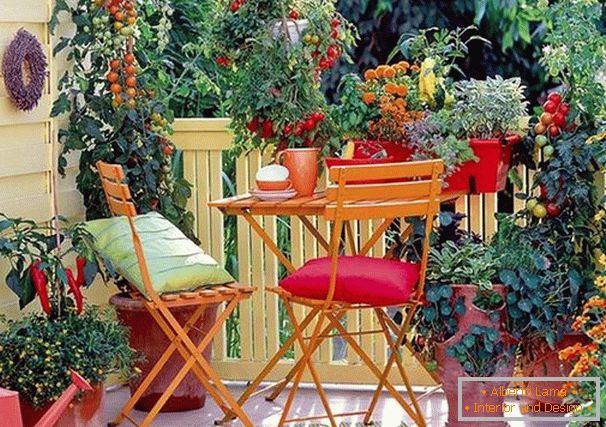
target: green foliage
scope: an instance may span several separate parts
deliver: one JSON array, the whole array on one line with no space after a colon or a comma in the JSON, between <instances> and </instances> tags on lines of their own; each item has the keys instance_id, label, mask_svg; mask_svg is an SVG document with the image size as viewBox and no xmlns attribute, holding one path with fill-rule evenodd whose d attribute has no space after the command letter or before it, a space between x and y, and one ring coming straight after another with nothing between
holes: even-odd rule
<instances>
[{"instance_id":1,"label":"green foliage","mask_svg":"<svg viewBox=\"0 0 606 427\"><path fill-rule=\"evenodd\" d=\"M561 207L560 215L543 219L535 218L530 211L523 210L510 218L500 218L501 227L493 243L499 252L511 254L505 257L501 276L508 289L508 307L512 333L518 336L543 336L552 347L570 330L570 325L584 302L596 292L593 283L597 269L596 253L606 251L605 222L602 203L594 181L595 173L602 169L605 161L606 147L600 143L587 144L588 139L598 131L592 129L563 134L555 146L557 152L552 159L542 162L534 180L533 189L542 188L541 202ZM526 226L515 225L516 221L523 218L528 222ZM519 199L528 200L533 196L525 194L518 194Z\"/></svg>"},{"instance_id":2,"label":"green foliage","mask_svg":"<svg viewBox=\"0 0 606 427\"><path fill-rule=\"evenodd\" d=\"M326 118L327 104L319 86L320 76L323 71L333 66L335 62L354 41L354 27L336 13L333 1L299 0L273 0L251 1L240 3L223 0L214 0L211 17L208 22L210 38L208 42L210 55L223 69L222 78L227 110L231 118L235 137L234 146L235 154L272 145L282 147L323 146L329 142L333 134L333 124Z\"/></svg>"},{"instance_id":3,"label":"green foliage","mask_svg":"<svg viewBox=\"0 0 606 427\"><path fill-rule=\"evenodd\" d=\"M465 241L458 245L455 242L449 241L444 244L440 250L432 248L430 254L430 258L428 272L428 280L432 282L437 282L451 284L476 284L482 289L490 289L493 279L497 274L499 266L500 256L482 244L476 243L469 241Z\"/></svg>"},{"instance_id":4,"label":"green foliage","mask_svg":"<svg viewBox=\"0 0 606 427\"><path fill-rule=\"evenodd\" d=\"M89 306L81 316L70 314L59 319L52 319L40 314L29 314L16 321L2 319L2 330L0 334L0 386L16 391L36 408L40 408L47 404L56 400L71 383L70 368L77 372L93 385L101 385L112 374L120 374L126 381L130 378L135 358L134 352L128 345L128 330L118 322L111 308L101 309Z\"/></svg>"},{"instance_id":5,"label":"green foliage","mask_svg":"<svg viewBox=\"0 0 606 427\"><path fill-rule=\"evenodd\" d=\"M62 246L58 248L54 226L39 224L31 220L19 218L9 218L0 212L0 257L8 260L9 268L6 278L6 285L18 296L20 309L24 308L36 298L36 290L32 281L30 269L34 262L40 262L38 268L46 274L48 281L46 288L50 300L52 311L52 317L60 317L66 313L74 310L74 301L69 297L66 271L70 268L65 265L67 256L76 254L87 259L84 272L84 286L92 284L99 270L92 248L92 236L83 228L82 224L75 224L62 230L59 237ZM64 226L66 221L59 220ZM74 275L76 270L72 268Z\"/></svg>"},{"instance_id":6,"label":"green foliage","mask_svg":"<svg viewBox=\"0 0 606 427\"><path fill-rule=\"evenodd\" d=\"M528 102L525 100L524 89L519 78L504 79L499 76L483 80L469 80L457 82L456 87L456 105L453 114L460 123L461 128L465 130L466 135L470 137L483 138L499 137L519 129L520 121L527 113Z\"/></svg>"},{"instance_id":7,"label":"green foliage","mask_svg":"<svg viewBox=\"0 0 606 427\"><path fill-rule=\"evenodd\" d=\"M146 75L147 57L137 52L137 67L136 94L126 94L126 81L119 80L124 91L112 95L106 78L111 60L118 59L121 71L125 65L133 34L138 34L136 24L118 30L107 8L97 6L95 2L81 2L73 7L63 2L57 2L54 12L56 22L58 13L68 12L75 27L75 36L61 38L54 50L56 54L68 48L69 69L58 82L59 95L50 114L55 117L69 112L68 123L58 134L62 149L59 165L60 172L64 173L67 163L67 155L74 150L80 152L79 171L76 180L77 188L83 194L87 218L92 219L110 216L95 166L98 160L120 164L124 167L133 197L141 214L157 209L189 236L193 237L193 215L184 208L190 195L190 183L173 175L171 166L174 147L168 140L172 116L161 93L140 89L147 87L150 76ZM155 34L159 50L166 35L166 21L159 18L160 24L152 30L143 23L140 31ZM146 15L169 13L151 0L147 0L142 7Z\"/></svg>"},{"instance_id":8,"label":"green foliage","mask_svg":"<svg viewBox=\"0 0 606 427\"><path fill-rule=\"evenodd\" d=\"M413 152L413 160L422 160L439 158L444 161L446 176L450 175L459 169L459 165L469 161L476 160L474 153L466 139L457 138L455 129L456 125L451 110L442 110L435 113L428 113L425 118L407 125L407 134L408 138L407 145Z\"/></svg>"},{"instance_id":9,"label":"green foliage","mask_svg":"<svg viewBox=\"0 0 606 427\"><path fill-rule=\"evenodd\" d=\"M356 64L341 63L337 73L332 73L325 83L330 92L336 85L342 75L354 71L361 71L385 62L401 34L414 33L423 28L437 27L444 29L454 29L458 27L465 27L473 23L479 28L478 34L492 43L488 45L477 41L470 44L468 61L456 61L466 75L478 79L484 78L488 75L520 76L529 88L530 99L536 99L542 91L546 82L546 73L534 58L540 55L541 42L545 32L545 26L541 21L542 15L533 2L525 0L488 0L484 1L454 0L450 1L430 0L423 1L405 0L396 2L383 0L375 1L339 0L338 10L351 21L356 23L360 32L360 42L352 55Z\"/></svg>"},{"instance_id":10,"label":"green foliage","mask_svg":"<svg viewBox=\"0 0 606 427\"><path fill-rule=\"evenodd\" d=\"M457 343L447 348L447 355L458 360L465 371L469 376L476 377L480 376L484 377L494 375L500 367L512 360L513 356L507 351L507 347L502 340L501 335L496 329L489 327L474 324L470 327L470 331L464 335Z\"/></svg>"},{"instance_id":11,"label":"green foliage","mask_svg":"<svg viewBox=\"0 0 606 427\"><path fill-rule=\"evenodd\" d=\"M606 119L606 98L603 94L606 90L606 36L600 27L600 20L604 14L603 4L597 0L585 1L555 1L545 9L549 27L546 38L546 43L541 61L552 77L556 78L563 83L570 92L570 101L581 115L582 122L592 126Z\"/></svg>"}]
</instances>

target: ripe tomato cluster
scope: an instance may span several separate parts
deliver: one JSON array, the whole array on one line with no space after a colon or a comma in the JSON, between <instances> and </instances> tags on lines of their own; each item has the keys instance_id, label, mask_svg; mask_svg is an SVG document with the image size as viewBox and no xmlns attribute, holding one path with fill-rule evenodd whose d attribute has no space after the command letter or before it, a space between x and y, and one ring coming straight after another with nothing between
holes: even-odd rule
<instances>
[{"instance_id":1,"label":"ripe tomato cluster","mask_svg":"<svg viewBox=\"0 0 606 427\"><path fill-rule=\"evenodd\" d=\"M133 108L137 105L136 98L138 94L137 87L137 68L135 64L135 57L129 44L127 52L120 58L115 58L110 61L109 66L110 69L106 76L110 90L114 96L112 104L115 109L125 103L129 108ZM137 20L137 13L132 2L127 0L112 0L107 3L107 8L109 13L113 19L113 26L115 31L126 37L131 37L134 31Z\"/></svg>"},{"instance_id":2,"label":"ripe tomato cluster","mask_svg":"<svg viewBox=\"0 0 606 427\"><path fill-rule=\"evenodd\" d=\"M231 62L229 58L224 56L220 56L215 59L215 62L219 65L226 68L230 66Z\"/></svg>"},{"instance_id":3,"label":"ripe tomato cluster","mask_svg":"<svg viewBox=\"0 0 606 427\"><path fill-rule=\"evenodd\" d=\"M563 131L570 131L574 129L574 123L569 122L568 118L570 111L569 105L563 101L561 95L555 91L549 94L548 99L543 105L543 112L540 116L539 122L535 125L534 130L536 135L535 140L535 144L538 149L542 149L545 158L548 159L554 154L554 147L550 144L550 140L557 138Z\"/></svg>"},{"instance_id":4,"label":"ripe tomato cluster","mask_svg":"<svg viewBox=\"0 0 606 427\"><path fill-rule=\"evenodd\" d=\"M313 145L313 140L312 135L316 132L319 125L326 117L324 113L320 112L314 112L301 121L291 124L285 125L282 130L277 133L274 127L274 122L270 119L265 119L255 116L246 126L251 133L256 134L263 139L270 139L280 135L280 146L285 148L288 144L288 139L294 137L303 139L304 145L309 146Z\"/></svg>"},{"instance_id":5,"label":"ripe tomato cluster","mask_svg":"<svg viewBox=\"0 0 606 427\"><path fill-rule=\"evenodd\" d=\"M110 90L114 96L112 103L115 109L125 102L128 107L133 108L136 106L136 98L138 94L136 87L137 83L136 75L137 71L135 64L135 57L132 52L128 52L120 59L115 58L110 61L110 69L106 76Z\"/></svg>"},{"instance_id":6,"label":"ripe tomato cluster","mask_svg":"<svg viewBox=\"0 0 606 427\"><path fill-rule=\"evenodd\" d=\"M528 199L526 206L528 211L532 213L532 215L539 219L547 217L553 218L559 216L562 211L562 204L569 204L571 200L567 199L562 203L557 202L561 197L564 183L562 179L559 180L559 189L556 195L552 198L548 197L548 192L546 186L542 184L539 186L540 192L540 196L537 198Z\"/></svg>"},{"instance_id":7,"label":"ripe tomato cluster","mask_svg":"<svg viewBox=\"0 0 606 427\"><path fill-rule=\"evenodd\" d=\"M341 25L341 22L339 18L335 17L331 22L331 32L330 36L332 40L328 45L324 53L321 52L320 48L322 44L321 38L315 34L306 34L303 39L305 44L312 47L316 46L312 53L312 57L317 62L318 70L325 70L333 67L342 54L342 47L335 43L339 40L340 34L339 30Z\"/></svg>"}]
</instances>

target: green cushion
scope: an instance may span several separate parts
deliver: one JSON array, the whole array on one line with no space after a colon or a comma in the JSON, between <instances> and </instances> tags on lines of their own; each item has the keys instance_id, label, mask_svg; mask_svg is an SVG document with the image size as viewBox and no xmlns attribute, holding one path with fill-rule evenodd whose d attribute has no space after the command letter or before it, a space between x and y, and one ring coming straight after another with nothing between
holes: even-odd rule
<instances>
[{"instance_id":1,"label":"green cushion","mask_svg":"<svg viewBox=\"0 0 606 427\"><path fill-rule=\"evenodd\" d=\"M157 212L152 212L135 217L135 226L140 237L153 288L159 294L192 290L197 288L234 282L233 278L211 257L185 236L179 229ZM110 262L114 269L147 296L142 279L141 273L134 250L130 228L126 217L114 217L85 222L85 227L95 238L94 246L97 253Z\"/></svg>"}]
</instances>

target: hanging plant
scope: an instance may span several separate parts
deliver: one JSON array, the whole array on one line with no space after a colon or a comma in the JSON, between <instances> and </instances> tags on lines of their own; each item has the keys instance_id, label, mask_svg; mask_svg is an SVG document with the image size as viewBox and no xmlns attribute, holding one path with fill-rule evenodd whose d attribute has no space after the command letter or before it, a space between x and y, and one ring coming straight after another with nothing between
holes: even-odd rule
<instances>
[{"instance_id":1,"label":"hanging plant","mask_svg":"<svg viewBox=\"0 0 606 427\"><path fill-rule=\"evenodd\" d=\"M47 59L44 53L41 45L34 35L23 29L20 29L8 47L4 55L2 67L2 71L6 88L9 96L16 108L25 111L29 111L37 106L42 96L47 70Z\"/></svg>"}]
</instances>

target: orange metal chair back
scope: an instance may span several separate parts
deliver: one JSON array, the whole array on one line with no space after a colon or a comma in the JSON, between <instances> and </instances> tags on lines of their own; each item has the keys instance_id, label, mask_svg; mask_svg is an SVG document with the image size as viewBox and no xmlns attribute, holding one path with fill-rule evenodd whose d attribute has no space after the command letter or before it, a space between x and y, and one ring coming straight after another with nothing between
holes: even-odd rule
<instances>
[{"instance_id":1,"label":"orange metal chair back","mask_svg":"<svg viewBox=\"0 0 606 427\"><path fill-rule=\"evenodd\" d=\"M419 281L415 295L415 301L419 300L423 294L429 253L430 234L433 226L433 221L439 210L442 181L440 177L444 170L443 160L422 161L390 164L345 166L331 168L329 174L330 183L325 194L331 202L326 208L325 217L334 223L330 245L330 255L332 259L332 268L330 286L327 301L331 302L334 296L337 274L337 267L341 235L344 222L349 227L349 220L386 219L361 250L360 254L365 255L396 218L425 217L425 232L421 260ZM348 227L349 240L353 240L353 234Z\"/></svg>"},{"instance_id":2,"label":"orange metal chair back","mask_svg":"<svg viewBox=\"0 0 606 427\"><path fill-rule=\"evenodd\" d=\"M160 298L153 288L139 235L136 230L134 219L137 215L137 211L128 185L123 183L125 176L122 166L115 164L109 164L98 160L96 164L101 180L103 188L110 211L115 216L126 216L128 220L131 231L135 252L141 271L142 278L146 292L152 301L159 301Z\"/></svg>"}]
</instances>

